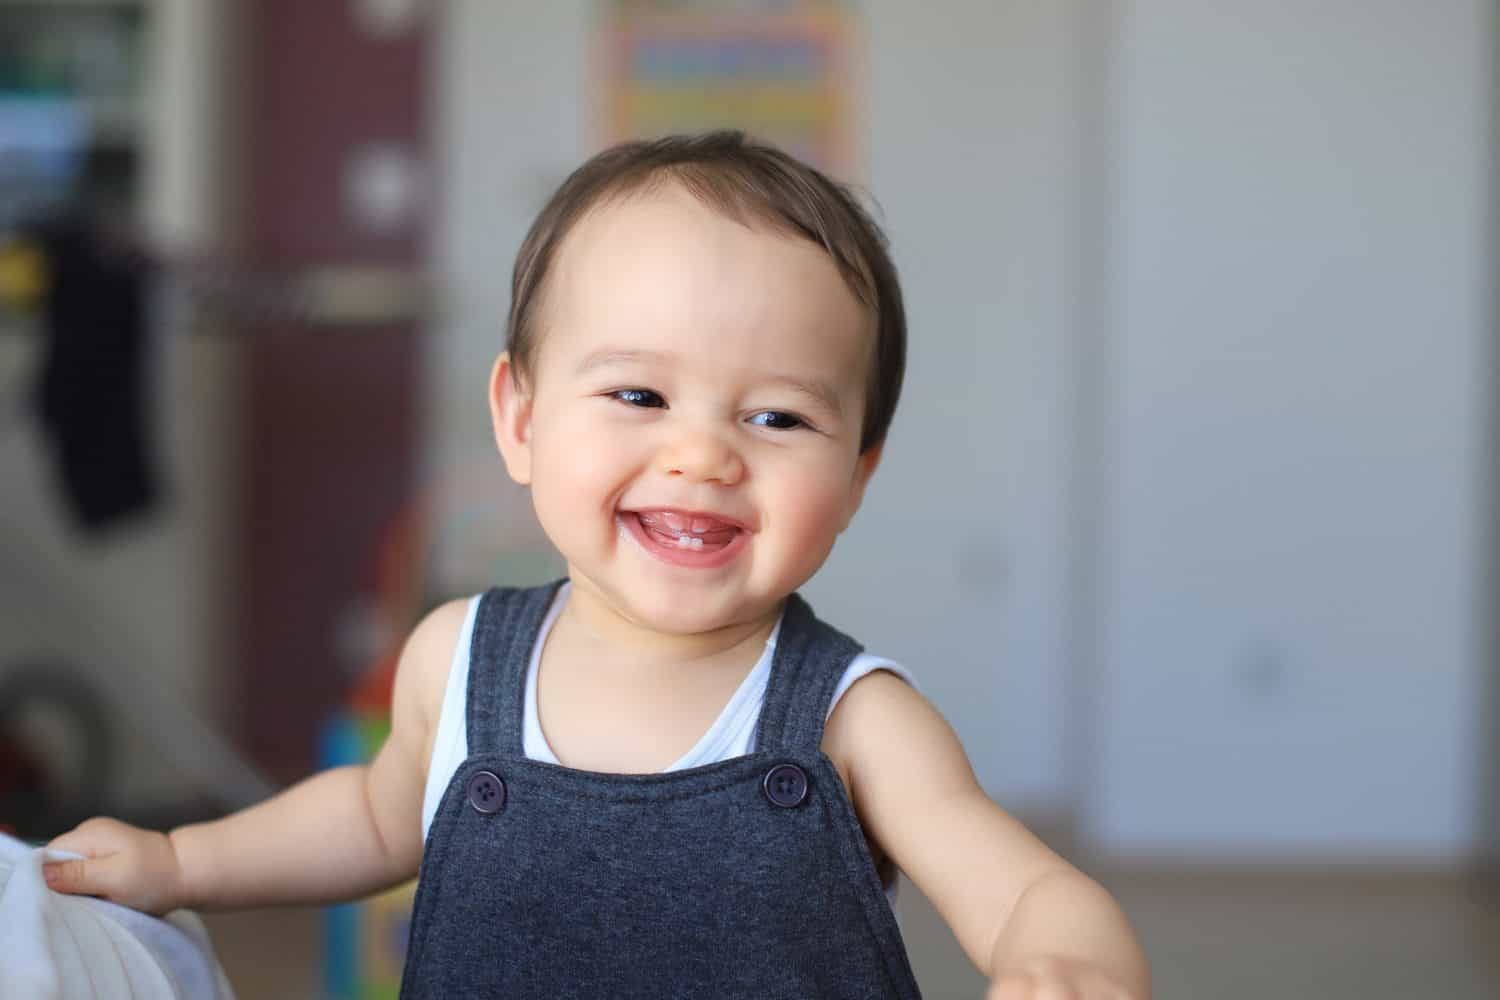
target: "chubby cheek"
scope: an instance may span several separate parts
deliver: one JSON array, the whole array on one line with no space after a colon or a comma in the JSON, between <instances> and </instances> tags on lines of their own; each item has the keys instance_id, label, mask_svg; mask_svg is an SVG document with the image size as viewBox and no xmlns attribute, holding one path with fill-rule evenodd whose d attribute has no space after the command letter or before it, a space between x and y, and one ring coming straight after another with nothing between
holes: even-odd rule
<instances>
[{"instance_id":1,"label":"chubby cheek","mask_svg":"<svg viewBox=\"0 0 1500 1000\"><path fill-rule=\"evenodd\" d=\"M572 543L597 544L614 534L613 507L628 478L629 454L619 443L605 440L595 431L557 426L538 428L533 440L533 478L531 490L538 517L544 529L567 557ZM589 447L556 446L555 442L590 440Z\"/></svg>"},{"instance_id":2,"label":"chubby cheek","mask_svg":"<svg viewBox=\"0 0 1500 1000\"><path fill-rule=\"evenodd\" d=\"M591 519L584 516L582 497L576 489L570 489L568 482L556 475L543 475L539 469L530 488L538 520L547 536L567 560L573 560L581 544L595 530Z\"/></svg>"},{"instance_id":3,"label":"chubby cheek","mask_svg":"<svg viewBox=\"0 0 1500 1000\"><path fill-rule=\"evenodd\" d=\"M768 499L763 509L776 521L777 529L774 533L780 563L787 575L797 577L796 586L811 576L824 561L837 538L850 496L850 477L830 476L825 470L786 478L774 483L768 483Z\"/></svg>"}]
</instances>

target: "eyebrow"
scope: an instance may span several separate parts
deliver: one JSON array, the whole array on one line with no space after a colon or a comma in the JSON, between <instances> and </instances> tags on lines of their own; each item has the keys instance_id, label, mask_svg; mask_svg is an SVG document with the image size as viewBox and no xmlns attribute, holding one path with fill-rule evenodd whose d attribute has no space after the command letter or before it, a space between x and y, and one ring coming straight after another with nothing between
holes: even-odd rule
<instances>
[{"instance_id":1,"label":"eyebrow","mask_svg":"<svg viewBox=\"0 0 1500 1000\"><path fill-rule=\"evenodd\" d=\"M836 416L842 416L843 409L837 393L829 383L821 380L807 380L788 376L779 375L770 377L770 381L785 387L808 398Z\"/></svg>"},{"instance_id":2,"label":"eyebrow","mask_svg":"<svg viewBox=\"0 0 1500 1000\"><path fill-rule=\"evenodd\" d=\"M645 350L602 348L590 353L581 361L575 370L575 376L586 374L596 369L615 366L634 364L661 363L669 361L671 356L664 352Z\"/></svg>"},{"instance_id":3,"label":"eyebrow","mask_svg":"<svg viewBox=\"0 0 1500 1000\"><path fill-rule=\"evenodd\" d=\"M672 361L673 355L666 352L637 349L600 348L585 356L575 369L575 378L602 368L640 364L662 364ZM829 382L819 379L808 379L782 374L772 374L763 381L781 386L806 397L813 402L836 416L842 416L843 410L838 392Z\"/></svg>"}]
</instances>

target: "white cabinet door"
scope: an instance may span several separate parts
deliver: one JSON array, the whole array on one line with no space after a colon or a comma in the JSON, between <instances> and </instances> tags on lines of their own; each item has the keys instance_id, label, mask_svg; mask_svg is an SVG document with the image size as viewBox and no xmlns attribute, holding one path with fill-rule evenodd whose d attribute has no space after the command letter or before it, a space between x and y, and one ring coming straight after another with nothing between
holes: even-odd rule
<instances>
[{"instance_id":1,"label":"white cabinet door","mask_svg":"<svg viewBox=\"0 0 1500 1000\"><path fill-rule=\"evenodd\" d=\"M1222 4L1182 0L1142 0L1124 6L1115 51L1116 169L1110 251L1107 495L1096 498L1103 528L1097 716L1086 832L1097 847L1120 854L1451 858L1472 840L1477 608L1486 318L1487 102L1490 18L1480 0Z\"/></svg>"}]
</instances>

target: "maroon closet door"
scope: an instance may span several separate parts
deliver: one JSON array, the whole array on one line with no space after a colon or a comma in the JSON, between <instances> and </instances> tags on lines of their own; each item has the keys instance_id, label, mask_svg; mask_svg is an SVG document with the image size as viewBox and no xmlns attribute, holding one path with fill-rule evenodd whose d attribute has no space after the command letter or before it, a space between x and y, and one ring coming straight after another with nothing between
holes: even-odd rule
<instances>
[{"instance_id":1,"label":"maroon closet door","mask_svg":"<svg viewBox=\"0 0 1500 1000\"><path fill-rule=\"evenodd\" d=\"M303 313L261 315L247 334L250 344L245 579L240 697L234 711L243 720L242 745L269 774L287 782L307 774L316 764L318 730L346 693L357 658L342 639L369 594L380 539L414 491L422 377L421 331L411 318L349 324ZM246 18L247 72L246 253L251 274L280 276L293 288L301 276L356 266L423 270L427 228L420 209L404 218L372 217L351 207L349 174L370 149L405 150L415 162L428 162L428 41L440 3L409 24L371 23L359 8L392 7L346 0L250 0Z\"/></svg>"}]
</instances>

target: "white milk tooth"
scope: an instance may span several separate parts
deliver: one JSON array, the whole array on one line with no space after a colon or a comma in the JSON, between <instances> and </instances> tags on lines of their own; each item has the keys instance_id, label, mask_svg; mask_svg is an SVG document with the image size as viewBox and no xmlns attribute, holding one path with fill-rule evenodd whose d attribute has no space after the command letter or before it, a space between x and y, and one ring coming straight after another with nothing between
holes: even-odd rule
<instances>
[{"instance_id":1,"label":"white milk tooth","mask_svg":"<svg viewBox=\"0 0 1500 1000\"><path fill-rule=\"evenodd\" d=\"M706 519L696 518L692 520L691 530L695 534L701 534L707 531L713 526L713 522Z\"/></svg>"},{"instance_id":2,"label":"white milk tooth","mask_svg":"<svg viewBox=\"0 0 1500 1000\"><path fill-rule=\"evenodd\" d=\"M686 548L690 547L694 539L687 535L679 535L676 543L678 548Z\"/></svg>"}]
</instances>

